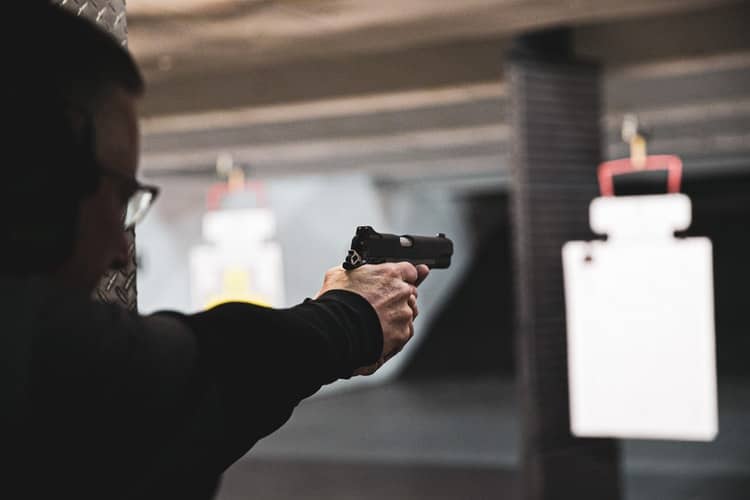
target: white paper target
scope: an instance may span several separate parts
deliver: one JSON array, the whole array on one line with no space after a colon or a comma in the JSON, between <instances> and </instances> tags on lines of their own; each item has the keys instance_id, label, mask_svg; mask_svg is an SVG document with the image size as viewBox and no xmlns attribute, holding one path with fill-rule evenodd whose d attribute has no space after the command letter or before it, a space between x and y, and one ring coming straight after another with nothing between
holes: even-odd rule
<instances>
[{"instance_id":1,"label":"white paper target","mask_svg":"<svg viewBox=\"0 0 750 500\"><path fill-rule=\"evenodd\" d=\"M707 237L675 238L673 231L687 229L691 218L690 199L682 194L596 198L590 208L591 227L596 232L609 235L607 241L569 242L562 248L566 303L571 429L576 436L696 440L712 440L718 432L715 350L712 247Z\"/></svg>"}]
</instances>

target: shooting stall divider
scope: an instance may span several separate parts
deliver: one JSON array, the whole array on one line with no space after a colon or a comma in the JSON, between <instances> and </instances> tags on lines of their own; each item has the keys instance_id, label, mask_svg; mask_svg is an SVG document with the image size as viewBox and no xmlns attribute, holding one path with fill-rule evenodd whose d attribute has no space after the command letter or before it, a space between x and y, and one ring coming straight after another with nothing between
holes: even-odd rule
<instances>
[{"instance_id":1,"label":"shooting stall divider","mask_svg":"<svg viewBox=\"0 0 750 500\"><path fill-rule=\"evenodd\" d=\"M105 275L95 291L95 297L101 302L119 304L131 310L137 310L136 257L136 251L134 230L130 230L128 234L128 261L126 266L119 270L110 271ZM80 16L88 18L113 35L123 46L127 46L127 35L126 4L125 0L58 0L54 2L68 9Z\"/></svg>"}]
</instances>

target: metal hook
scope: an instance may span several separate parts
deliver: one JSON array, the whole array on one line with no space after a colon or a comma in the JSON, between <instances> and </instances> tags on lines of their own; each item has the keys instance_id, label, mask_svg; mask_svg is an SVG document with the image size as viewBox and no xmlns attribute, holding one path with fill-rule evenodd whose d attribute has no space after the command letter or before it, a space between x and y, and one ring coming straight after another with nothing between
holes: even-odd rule
<instances>
[{"instance_id":1,"label":"metal hook","mask_svg":"<svg viewBox=\"0 0 750 500\"><path fill-rule=\"evenodd\" d=\"M623 118L623 122L621 130L621 134L623 141L629 144L630 148L630 159L632 164L635 169L640 170L644 168L646 164L647 152L647 135L639 123L637 115L633 114L626 114Z\"/></svg>"},{"instance_id":2,"label":"metal hook","mask_svg":"<svg viewBox=\"0 0 750 500\"><path fill-rule=\"evenodd\" d=\"M242 167L235 164L233 156L229 153L222 153L217 156L216 166L217 174L221 177L225 177L227 180L227 186L230 192L245 189L245 173Z\"/></svg>"}]
</instances>

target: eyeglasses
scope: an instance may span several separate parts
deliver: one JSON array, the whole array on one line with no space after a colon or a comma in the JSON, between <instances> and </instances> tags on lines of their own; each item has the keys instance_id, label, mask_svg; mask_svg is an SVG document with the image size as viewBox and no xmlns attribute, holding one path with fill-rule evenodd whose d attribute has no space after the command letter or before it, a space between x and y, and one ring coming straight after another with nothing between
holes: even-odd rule
<instances>
[{"instance_id":1,"label":"eyeglasses","mask_svg":"<svg viewBox=\"0 0 750 500\"><path fill-rule=\"evenodd\" d=\"M159 194L160 189L156 186L142 184L134 178L122 172L115 169L104 167L100 167L101 172L116 179L121 183L123 191L123 199L125 200L123 214L123 230L130 230L143 219Z\"/></svg>"}]
</instances>

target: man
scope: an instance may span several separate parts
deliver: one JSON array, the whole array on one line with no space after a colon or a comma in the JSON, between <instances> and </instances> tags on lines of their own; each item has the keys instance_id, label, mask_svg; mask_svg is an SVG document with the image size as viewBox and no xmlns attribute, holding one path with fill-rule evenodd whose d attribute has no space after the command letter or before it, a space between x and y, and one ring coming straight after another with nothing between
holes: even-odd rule
<instances>
[{"instance_id":1,"label":"man","mask_svg":"<svg viewBox=\"0 0 750 500\"><path fill-rule=\"evenodd\" d=\"M235 302L193 315L170 313L142 316L89 300L93 288L107 268L122 266L128 258L124 230L141 219L157 191L136 181L138 146L136 103L144 84L130 56L96 27L57 8L45 5L17 8L18 22L29 27L17 42L18 49L5 61L6 93L5 119L11 130L3 137L6 189L0 205L6 227L0 245L3 249L0 285L3 328L0 337L0 455L3 459L0 498L153 498L168 499L211 498L221 473L259 440L283 424L300 401L335 379L373 373L411 338L417 313L416 286L429 272L406 263L363 267L349 273L338 267L328 271L316 298L287 310L273 310Z\"/></svg>"}]
</instances>

